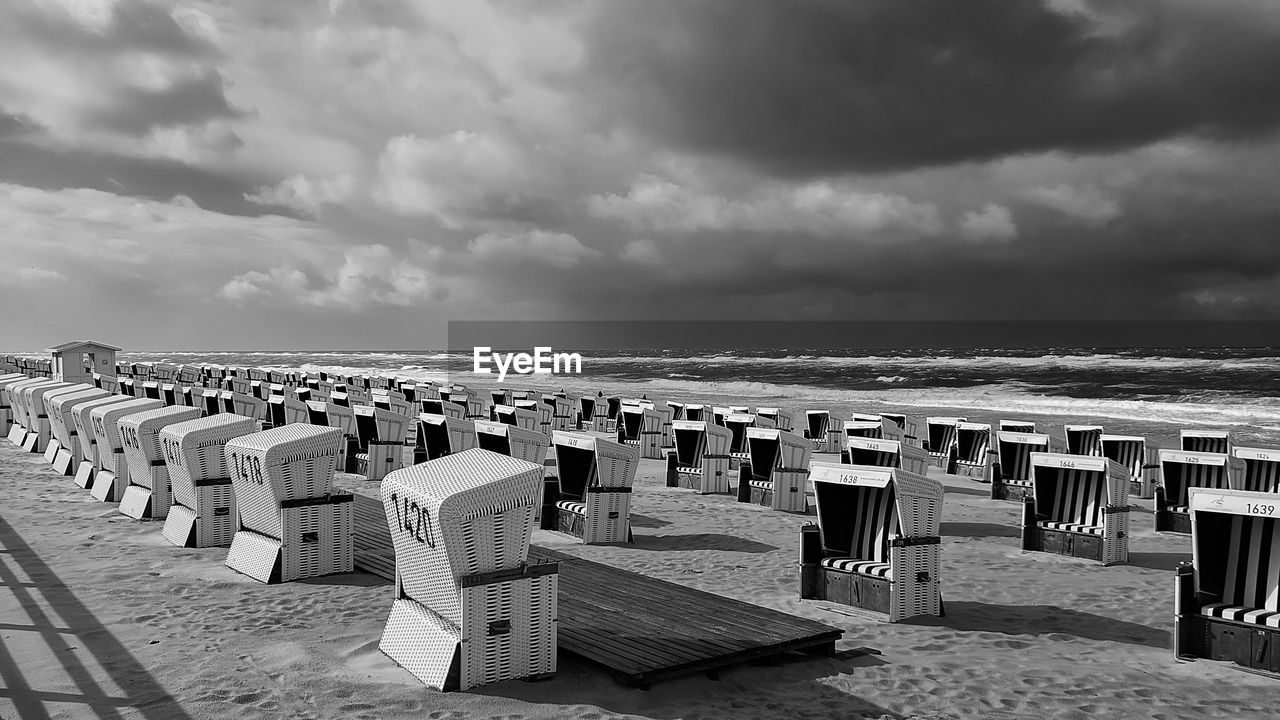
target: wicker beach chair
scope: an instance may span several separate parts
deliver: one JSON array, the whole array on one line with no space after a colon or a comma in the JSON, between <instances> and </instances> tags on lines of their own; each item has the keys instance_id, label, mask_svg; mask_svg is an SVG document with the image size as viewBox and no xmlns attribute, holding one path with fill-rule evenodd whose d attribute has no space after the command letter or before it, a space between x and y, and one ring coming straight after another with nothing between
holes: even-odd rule
<instances>
[{"instance_id":1,"label":"wicker beach chair","mask_svg":"<svg viewBox=\"0 0 1280 720\"><path fill-rule=\"evenodd\" d=\"M310 424L310 412L306 402L283 395L271 397L267 402L267 423L272 427L278 427L293 423L303 423Z\"/></svg>"},{"instance_id":2,"label":"wicker beach chair","mask_svg":"<svg viewBox=\"0 0 1280 720\"><path fill-rule=\"evenodd\" d=\"M851 437L878 438L883 438L884 423L879 415L870 415L854 412L843 424L844 435L846 439Z\"/></svg>"},{"instance_id":3,"label":"wicker beach chair","mask_svg":"<svg viewBox=\"0 0 1280 720\"><path fill-rule=\"evenodd\" d=\"M1239 461L1234 472L1230 476L1230 489L1251 492L1280 494L1280 448L1234 447L1231 455Z\"/></svg>"},{"instance_id":4,"label":"wicker beach chair","mask_svg":"<svg viewBox=\"0 0 1280 720\"><path fill-rule=\"evenodd\" d=\"M1189 429L1182 429L1180 433L1180 449L1187 452L1230 454L1232 444L1229 431L1223 430Z\"/></svg>"},{"instance_id":5,"label":"wicker beach chair","mask_svg":"<svg viewBox=\"0 0 1280 720\"><path fill-rule=\"evenodd\" d=\"M126 416L143 411L164 407L162 400L147 398L135 398L127 402L96 407L91 410L90 414L97 450L97 470L92 485L91 496L100 501L119 503L130 484L129 466L124 456L124 446L118 422Z\"/></svg>"},{"instance_id":6,"label":"wicker beach chair","mask_svg":"<svg viewBox=\"0 0 1280 720\"><path fill-rule=\"evenodd\" d=\"M354 474L364 475L370 481L380 480L388 473L404 467L403 453L408 426L414 421L410 417L377 407L357 406L354 410L359 448L355 455Z\"/></svg>"},{"instance_id":7,"label":"wicker beach chair","mask_svg":"<svg viewBox=\"0 0 1280 720\"><path fill-rule=\"evenodd\" d=\"M163 530L163 537L172 544L185 547L214 547L229 546L237 528L237 511L230 472L225 459L225 445L234 438L257 432L256 421L252 418L226 413L168 425L160 430L160 442L169 473L172 502Z\"/></svg>"},{"instance_id":8,"label":"wicker beach chair","mask_svg":"<svg viewBox=\"0 0 1280 720\"><path fill-rule=\"evenodd\" d=\"M1063 429L1068 454L1095 457L1104 457L1102 449L1101 438L1104 432L1103 427L1092 425L1064 425Z\"/></svg>"},{"instance_id":9,"label":"wicker beach chair","mask_svg":"<svg viewBox=\"0 0 1280 720\"><path fill-rule=\"evenodd\" d=\"M662 442L662 416L655 410L636 405L624 405L620 412L616 426L618 443L638 447L641 457L660 459L664 457Z\"/></svg>"},{"instance_id":10,"label":"wicker beach chair","mask_svg":"<svg viewBox=\"0 0 1280 720\"><path fill-rule=\"evenodd\" d=\"M1030 460L1033 484L1032 493L1024 499L1021 546L1023 550L1044 552L1095 560L1107 565L1127 562L1130 508L1128 499L1129 481L1128 469L1104 457L1043 453L1031 453Z\"/></svg>"},{"instance_id":11,"label":"wicker beach chair","mask_svg":"<svg viewBox=\"0 0 1280 720\"><path fill-rule=\"evenodd\" d=\"M482 449L534 463L541 466L545 465L550 445L550 438L542 433L504 423L480 420L474 422L474 446Z\"/></svg>"},{"instance_id":12,"label":"wicker beach chair","mask_svg":"<svg viewBox=\"0 0 1280 720\"><path fill-rule=\"evenodd\" d=\"M807 513L806 479L809 473L808 468L813 442L794 434L776 429L747 428L746 441L750 459L740 465L737 490L739 502L747 502L767 506L777 510L800 513Z\"/></svg>"},{"instance_id":13,"label":"wicker beach chair","mask_svg":"<svg viewBox=\"0 0 1280 720\"><path fill-rule=\"evenodd\" d=\"M1201 658L1230 661L1250 670L1280 674L1280 571L1280 505L1275 494L1234 490L1192 489L1189 500L1193 561L1177 568L1173 649L1175 656L1186 661Z\"/></svg>"},{"instance_id":14,"label":"wicker beach chair","mask_svg":"<svg viewBox=\"0 0 1280 720\"><path fill-rule=\"evenodd\" d=\"M803 430L803 438L810 440L812 452L839 453L844 443L844 434L842 425L839 420L832 419L828 410L807 410L805 414L806 424Z\"/></svg>"},{"instance_id":15,"label":"wicker beach chair","mask_svg":"<svg viewBox=\"0 0 1280 720\"><path fill-rule=\"evenodd\" d=\"M957 439L957 423L967 422L967 418L955 417L926 417L926 432L925 449L929 452L932 465L941 469L948 474L954 473L956 460L958 456Z\"/></svg>"},{"instance_id":16,"label":"wicker beach chair","mask_svg":"<svg viewBox=\"0 0 1280 720\"><path fill-rule=\"evenodd\" d=\"M477 447L477 435L475 427L475 421L435 414L423 413L418 416L418 424L415 442L414 458L415 464L459 453Z\"/></svg>"},{"instance_id":17,"label":"wicker beach chair","mask_svg":"<svg viewBox=\"0 0 1280 720\"><path fill-rule=\"evenodd\" d=\"M685 420L685 403L674 401L666 401L667 406L671 412L671 418L673 422L677 420ZM673 443L674 441L674 434L673 436Z\"/></svg>"},{"instance_id":18,"label":"wicker beach chair","mask_svg":"<svg viewBox=\"0 0 1280 720\"><path fill-rule=\"evenodd\" d=\"M553 419L552 415L553 411L551 407L545 404L539 399L517 399L515 402L515 407L536 413L537 419L537 423L534 429L550 436L552 431Z\"/></svg>"},{"instance_id":19,"label":"wicker beach chair","mask_svg":"<svg viewBox=\"0 0 1280 720\"><path fill-rule=\"evenodd\" d=\"M775 428L789 432L794 432L794 415L790 412L777 407L757 407L755 413L758 418L762 418L770 420Z\"/></svg>"},{"instance_id":20,"label":"wicker beach chair","mask_svg":"<svg viewBox=\"0 0 1280 720\"><path fill-rule=\"evenodd\" d=\"M903 441L861 437L848 437L846 449L842 454L842 463L861 466L900 468L917 475L927 475L929 464L929 457L926 451Z\"/></svg>"},{"instance_id":21,"label":"wicker beach chair","mask_svg":"<svg viewBox=\"0 0 1280 720\"><path fill-rule=\"evenodd\" d=\"M883 423L883 435L885 439L897 440L910 445L921 447L922 443L919 434L917 419L904 414L896 413L880 413Z\"/></svg>"},{"instance_id":22,"label":"wicker beach chair","mask_svg":"<svg viewBox=\"0 0 1280 720\"><path fill-rule=\"evenodd\" d=\"M352 572L354 555L353 495L334 493L333 481L342 435L336 428L323 428L308 424L292 424L230 439L224 451L240 520L225 561L230 568L265 583L286 582L310 577Z\"/></svg>"},{"instance_id":23,"label":"wicker beach chair","mask_svg":"<svg viewBox=\"0 0 1280 720\"><path fill-rule=\"evenodd\" d=\"M92 414L95 409L105 406L137 400L131 396L114 394L78 403L71 409L73 422L76 429L75 436L80 449L81 462L76 466L74 483L82 489L92 488L99 466L99 455Z\"/></svg>"},{"instance_id":24,"label":"wicker beach chair","mask_svg":"<svg viewBox=\"0 0 1280 720\"><path fill-rule=\"evenodd\" d=\"M86 402L111 396L108 392L84 383L80 390L57 395L48 399L46 404L53 438L49 448L57 447L50 462L54 469L62 475L73 475L84 458L75 420L75 409Z\"/></svg>"},{"instance_id":25,"label":"wicker beach chair","mask_svg":"<svg viewBox=\"0 0 1280 720\"><path fill-rule=\"evenodd\" d=\"M756 426L756 417L750 414L734 412L724 416L723 427L729 430L731 434L731 439L729 451L730 459L730 470L736 470L744 462L750 460L746 440L746 429Z\"/></svg>"},{"instance_id":26,"label":"wicker beach chair","mask_svg":"<svg viewBox=\"0 0 1280 720\"><path fill-rule=\"evenodd\" d=\"M640 457L638 447L578 433L557 432L551 437L557 462L555 479L548 476L541 514L541 527L582 538L583 544L631 541L630 514L631 492Z\"/></svg>"},{"instance_id":27,"label":"wicker beach chair","mask_svg":"<svg viewBox=\"0 0 1280 720\"><path fill-rule=\"evenodd\" d=\"M1103 456L1115 461L1126 468L1130 474L1130 496L1146 499L1154 498L1155 483L1158 467L1158 455L1155 449L1148 449L1144 437L1123 435L1104 434L1099 438Z\"/></svg>"},{"instance_id":28,"label":"wicker beach chair","mask_svg":"<svg viewBox=\"0 0 1280 720\"><path fill-rule=\"evenodd\" d=\"M170 406L132 413L121 417L117 423L123 449L123 460L128 469L128 484L123 493L119 507L122 514L137 519L151 518L158 519L167 517L172 501L169 473L160 440L160 433L166 426L201 418L201 413L198 408Z\"/></svg>"},{"instance_id":29,"label":"wicker beach chair","mask_svg":"<svg viewBox=\"0 0 1280 720\"><path fill-rule=\"evenodd\" d=\"M13 409L8 390L10 386L28 379L24 374L16 373L0 373L0 435L7 436L14 421Z\"/></svg>"},{"instance_id":30,"label":"wicker beach chair","mask_svg":"<svg viewBox=\"0 0 1280 720\"><path fill-rule=\"evenodd\" d=\"M21 385L16 396L22 403L27 432L20 445L26 452L43 453L51 440L49 419L45 405L45 396L73 388L73 383L45 379L39 382Z\"/></svg>"},{"instance_id":31,"label":"wicker beach chair","mask_svg":"<svg viewBox=\"0 0 1280 720\"><path fill-rule=\"evenodd\" d=\"M551 410L551 430L571 430L573 423L573 407L569 397L553 394L542 396L542 403Z\"/></svg>"},{"instance_id":32,"label":"wicker beach chair","mask_svg":"<svg viewBox=\"0 0 1280 720\"><path fill-rule=\"evenodd\" d=\"M673 420L674 448L667 453L666 485L670 487L683 487L695 490L702 494L730 492L730 458L729 451L732 441L732 433L729 429L701 421Z\"/></svg>"},{"instance_id":33,"label":"wicker beach chair","mask_svg":"<svg viewBox=\"0 0 1280 720\"><path fill-rule=\"evenodd\" d=\"M533 431L540 432L539 415L537 411L508 405L495 406L493 410L495 421Z\"/></svg>"},{"instance_id":34,"label":"wicker beach chair","mask_svg":"<svg viewBox=\"0 0 1280 720\"><path fill-rule=\"evenodd\" d=\"M940 587L940 526L944 492L941 482L898 468L869 467L815 462L810 467L818 522L801 528L800 598L825 600L884 614L891 623L922 615L943 615Z\"/></svg>"},{"instance_id":35,"label":"wicker beach chair","mask_svg":"<svg viewBox=\"0 0 1280 720\"><path fill-rule=\"evenodd\" d=\"M995 439L995 452L990 456L991 463L988 475L991 483L991 499L1022 502L1026 496L1033 492L1034 484L1031 465L1031 453L1065 454L1065 441L1043 433L1028 433L1008 431L997 431Z\"/></svg>"},{"instance_id":36,"label":"wicker beach chair","mask_svg":"<svg viewBox=\"0 0 1280 720\"><path fill-rule=\"evenodd\" d=\"M956 445L955 474L989 482L990 448L991 428L989 424L966 422L957 422L956 427Z\"/></svg>"},{"instance_id":37,"label":"wicker beach chair","mask_svg":"<svg viewBox=\"0 0 1280 720\"><path fill-rule=\"evenodd\" d=\"M1231 477L1235 474L1244 472L1244 461L1222 453L1188 452L1163 449L1158 454L1160 467L1161 483L1155 490L1155 531L1191 534L1191 520L1189 512L1189 492L1190 488L1227 489L1231 487Z\"/></svg>"},{"instance_id":38,"label":"wicker beach chair","mask_svg":"<svg viewBox=\"0 0 1280 720\"><path fill-rule=\"evenodd\" d=\"M382 483L381 494L396 553L395 599L378 648L428 686L443 690L460 690L509 679L545 677L556 671L558 574L556 563L529 565L528 554L536 497L542 478L542 466L478 449L474 449L393 472Z\"/></svg>"}]
</instances>

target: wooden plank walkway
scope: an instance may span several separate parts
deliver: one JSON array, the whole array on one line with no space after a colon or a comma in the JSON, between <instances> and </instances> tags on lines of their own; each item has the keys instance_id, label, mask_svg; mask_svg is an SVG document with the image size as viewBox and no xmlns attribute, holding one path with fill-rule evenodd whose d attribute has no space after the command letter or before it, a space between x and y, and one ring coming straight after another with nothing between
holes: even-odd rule
<instances>
[{"instance_id":1,"label":"wooden plank walkway","mask_svg":"<svg viewBox=\"0 0 1280 720\"><path fill-rule=\"evenodd\" d=\"M774 658L791 650L830 655L844 632L818 622L619 569L533 545L529 558L559 561L558 648L604 666L623 683L644 688L657 681L702 672L713 673L718 669L754 660ZM394 573L394 552L381 502L366 495L355 494L355 567L391 580Z\"/></svg>"}]
</instances>

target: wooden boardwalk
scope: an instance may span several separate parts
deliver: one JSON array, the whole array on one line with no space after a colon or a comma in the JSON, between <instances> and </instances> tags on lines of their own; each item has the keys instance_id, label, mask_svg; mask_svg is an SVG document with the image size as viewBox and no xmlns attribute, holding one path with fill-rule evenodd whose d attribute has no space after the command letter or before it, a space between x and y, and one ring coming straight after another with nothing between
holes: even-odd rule
<instances>
[{"instance_id":1,"label":"wooden boardwalk","mask_svg":"<svg viewBox=\"0 0 1280 720\"><path fill-rule=\"evenodd\" d=\"M810 620L534 546L529 558L559 561L558 648L602 665L623 683L644 688L653 682L701 672L713 673L718 669L748 661L773 658L791 650L830 655L844 631ZM381 502L360 493L355 496L355 567L391 580L394 573L394 552Z\"/></svg>"}]
</instances>

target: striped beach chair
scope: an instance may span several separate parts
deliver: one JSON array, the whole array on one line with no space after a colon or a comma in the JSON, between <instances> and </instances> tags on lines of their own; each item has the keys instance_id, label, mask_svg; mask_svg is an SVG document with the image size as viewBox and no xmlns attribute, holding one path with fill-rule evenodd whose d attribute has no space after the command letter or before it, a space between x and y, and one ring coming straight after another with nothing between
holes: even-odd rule
<instances>
[{"instance_id":1,"label":"striped beach chair","mask_svg":"<svg viewBox=\"0 0 1280 720\"><path fill-rule=\"evenodd\" d=\"M757 407L755 413L758 419L766 419L773 422L772 427L789 432L793 432L794 424L794 417L792 413L777 407Z\"/></svg>"},{"instance_id":2,"label":"striped beach chair","mask_svg":"<svg viewBox=\"0 0 1280 720\"><path fill-rule=\"evenodd\" d=\"M662 415L655 410L638 405L625 405L621 408L616 427L618 443L638 447L641 457L660 459L665 457L662 444Z\"/></svg>"},{"instance_id":3,"label":"striped beach chair","mask_svg":"<svg viewBox=\"0 0 1280 720\"><path fill-rule=\"evenodd\" d=\"M929 464L929 455L923 449L898 440L890 440L860 437L848 437L846 450L842 455L842 462L853 465L864 466L901 468L917 475L927 475Z\"/></svg>"},{"instance_id":4,"label":"striped beach chair","mask_svg":"<svg viewBox=\"0 0 1280 720\"><path fill-rule=\"evenodd\" d=\"M746 429L756 426L756 418L753 414L736 412L724 415L724 421L722 426L730 432L731 438L729 451L730 459L730 470L736 470L745 461L749 461L749 455L746 445Z\"/></svg>"},{"instance_id":5,"label":"striped beach chair","mask_svg":"<svg viewBox=\"0 0 1280 720\"><path fill-rule=\"evenodd\" d=\"M842 423L845 438L855 437L872 438L883 438L884 422L880 416L854 413Z\"/></svg>"},{"instance_id":6,"label":"striped beach chair","mask_svg":"<svg viewBox=\"0 0 1280 720\"><path fill-rule=\"evenodd\" d=\"M1066 447L1062 440L1042 433L1023 433L1007 431L998 431L995 440L995 449L989 474L991 481L991 500L1009 500L1022 502L1027 495L1032 493L1034 485L1031 468L1031 453L1036 452L1062 454Z\"/></svg>"},{"instance_id":7,"label":"striped beach chair","mask_svg":"<svg viewBox=\"0 0 1280 720\"><path fill-rule=\"evenodd\" d=\"M831 601L883 614L891 623L922 615L943 615L940 587L940 528L944 491L940 482L900 468L868 467L816 462L811 465L818 522L801 528L801 598Z\"/></svg>"},{"instance_id":8,"label":"striped beach chair","mask_svg":"<svg viewBox=\"0 0 1280 720\"><path fill-rule=\"evenodd\" d=\"M686 403L684 407L684 419L691 421L710 421L710 418L706 415L707 410L706 406L701 404L690 404Z\"/></svg>"},{"instance_id":9,"label":"striped beach chair","mask_svg":"<svg viewBox=\"0 0 1280 720\"><path fill-rule=\"evenodd\" d=\"M91 410L90 414L97 450L97 469L91 489L91 496L100 501L118 503L129 486L129 467L124 454L124 446L119 424L124 417L139 412L164 407L161 400L147 398L135 398L126 402L96 407Z\"/></svg>"},{"instance_id":10,"label":"striped beach chair","mask_svg":"<svg viewBox=\"0 0 1280 720\"><path fill-rule=\"evenodd\" d=\"M1154 497L1156 473L1152 472L1151 465L1156 464L1156 453L1149 450L1144 437L1123 435L1103 434L1099 437L1103 456L1115 461L1126 468L1130 474L1130 496L1149 499Z\"/></svg>"},{"instance_id":11,"label":"striped beach chair","mask_svg":"<svg viewBox=\"0 0 1280 720\"><path fill-rule=\"evenodd\" d=\"M794 434L776 429L746 428L746 438L749 460L742 463L739 469L738 488L738 501L767 506L775 510L801 513L807 513L807 488L808 468L813 443Z\"/></svg>"},{"instance_id":12,"label":"striped beach chair","mask_svg":"<svg viewBox=\"0 0 1280 720\"><path fill-rule=\"evenodd\" d=\"M357 436L359 448L355 455L354 474L364 475L370 481L380 480L388 473L404 466L404 447L408 426L413 420L408 416L372 406L356 406L353 410L355 415Z\"/></svg>"},{"instance_id":13,"label":"striped beach chair","mask_svg":"<svg viewBox=\"0 0 1280 720\"><path fill-rule=\"evenodd\" d=\"M954 472L958 450L956 445L957 439L957 423L966 422L968 418L952 417L926 417L926 434L925 449L929 452L931 464L949 474Z\"/></svg>"},{"instance_id":14,"label":"striped beach chair","mask_svg":"<svg viewBox=\"0 0 1280 720\"><path fill-rule=\"evenodd\" d=\"M806 410L805 415L806 424L803 430L803 438L810 440L812 452L838 453L844 444L844 434L842 424L839 420L831 418L829 410Z\"/></svg>"},{"instance_id":15,"label":"striped beach chair","mask_svg":"<svg viewBox=\"0 0 1280 720\"><path fill-rule=\"evenodd\" d=\"M1024 499L1021 546L1023 550L1044 552L1095 560L1107 565L1127 562L1128 556L1129 517L1130 509L1128 498L1129 482L1128 471L1117 463L1102 457L1044 453L1031 453L1030 460L1033 484L1032 493Z\"/></svg>"},{"instance_id":16,"label":"striped beach chair","mask_svg":"<svg viewBox=\"0 0 1280 720\"><path fill-rule=\"evenodd\" d=\"M543 481L542 466L476 448L393 472L382 483L380 491L396 557L393 604L378 648L428 686L442 690L461 690L510 679L546 677L556 671L558 574L556 563L530 564L528 555L538 488Z\"/></svg>"},{"instance_id":17,"label":"striped beach chair","mask_svg":"<svg viewBox=\"0 0 1280 720\"><path fill-rule=\"evenodd\" d=\"M1095 457L1103 457L1101 438L1104 431L1103 427L1094 425L1064 425L1064 435L1068 454Z\"/></svg>"},{"instance_id":18,"label":"striped beach chair","mask_svg":"<svg viewBox=\"0 0 1280 720\"><path fill-rule=\"evenodd\" d=\"M585 394L577 397L577 421L574 429L581 430L595 430L594 424L595 420L595 410L597 402L597 397L590 394Z\"/></svg>"},{"instance_id":19,"label":"striped beach chair","mask_svg":"<svg viewBox=\"0 0 1280 720\"><path fill-rule=\"evenodd\" d=\"M541 516L541 527L582 538L583 544L622 542L631 542L630 511L632 489L640 457L638 447L578 433L556 432L552 438L556 461L556 477L547 479Z\"/></svg>"},{"instance_id":20,"label":"striped beach chair","mask_svg":"<svg viewBox=\"0 0 1280 720\"><path fill-rule=\"evenodd\" d=\"M1182 429L1180 433L1180 449L1187 452L1217 453L1230 454L1232 445L1229 431L1223 430L1195 429Z\"/></svg>"},{"instance_id":21,"label":"striped beach chair","mask_svg":"<svg viewBox=\"0 0 1280 720\"><path fill-rule=\"evenodd\" d=\"M1189 490L1193 488L1230 489L1233 470L1243 471L1243 462L1221 453L1189 452L1161 449L1158 456L1161 469L1161 485L1156 488L1155 503L1155 531L1188 534L1192 531L1189 511Z\"/></svg>"},{"instance_id":22,"label":"striped beach chair","mask_svg":"<svg viewBox=\"0 0 1280 720\"><path fill-rule=\"evenodd\" d=\"M414 464L433 460L477 447L476 421L435 414L423 413L418 415L418 423L415 441Z\"/></svg>"},{"instance_id":23,"label":"striped beach chair","mask_svg":"<svg viewBox=\"0 0 1280 720\"><path fill-rule=\"evenodd\" d=\"M182 547L214 547L229 546L237 529L237 511L230 472L224 452L226 444L234 438L257 432L257 422L252 418L226 413L168 425L160 431L160 442L169 474L172 502L162 533L167 542Z\"/></svg>"},{"instance_id":24,"label":"striped beach chair","mask_svg":"<svg viewBox=\"0 0 1280 720\"><path fill-rule=\"evenodd\" d=\"M683 487L695 490L701 494L726 493L730 491L730 451L732 436L730 429L700 421L673 420L674 448L667 453L666 486L671 487Z\"/></svg>"},{"instance_id":25,"label":"striped beach chair","mask_svg":"<svg viewBox=\"0 0 1280 720\"><path fill-rule=\"evenodd\" d=\"M137 519L153 518L158 519L166 518L173 501L168 469L160 441L160 431L167 426L201 418L199 408L167 406L129 414L119 419L118 426L123 448L124 461L128 468L129 485L124 491L119 508L123 515Z\"/></svg>"},{"instance_id":26,"label":"striped beach chair","mask_svg":"<svg viewBox=\"0 0 1280 720\"><path fill-rule=\"evenodd\" d=\"M1031 421L1015 420L1007 420L1001 419L998 423L998 431L1002 431L1029 434L1036 434L1036 423Z\"/></svg>"},{"instance_id":27,"label":"striped beach chair","mask_svg":"<svg viewBox=\"0 0 1280 720\"><path fill-rule=\"evenodd\" d=\"M1175 591L1174 655L1185 660L1200 658L1230 661L1251 670L1280 674L1280 551L1280 498L1273 494L1234 490L1192 489L1190 503L1193 561L1177 568Z\"/></svg>"},{"instance_id":28,"label":"striped beach chair","mask_svg":"<svg viewBox=\"0 0 1280 720\"><path fill-rule=\"evenodd\" d=\"M353 571L354 547L353 495L334 493L333 481L342 434L338 429L305 424L291 424L230 439L224 447L239 519L225 562L229 568L267 584Z\"/></svg>"},{"instance_id":29,"label":"striped beach chair","mask_svg":"<svg viewBox=\"0 0 1280 720\"><path fill-rule=\"evenodd\" d=\"M1232 473L1230 479L1230 489L1264 493L1280 493L1280 448L1234 447L1231 455L1240 461L1236 472Z\"/></svg>"},{"instance_id":30,"label":"striped beach chair","mask_svg":"<svg viewBox=\"0 0 1280 720\"><path fill-rule=\"evenodd\" d=\"M989 482L990 448L991 428L989 424L966 422L957 422L956 427L956 445L955 474Z\"/></svg>"}]
</instances>

